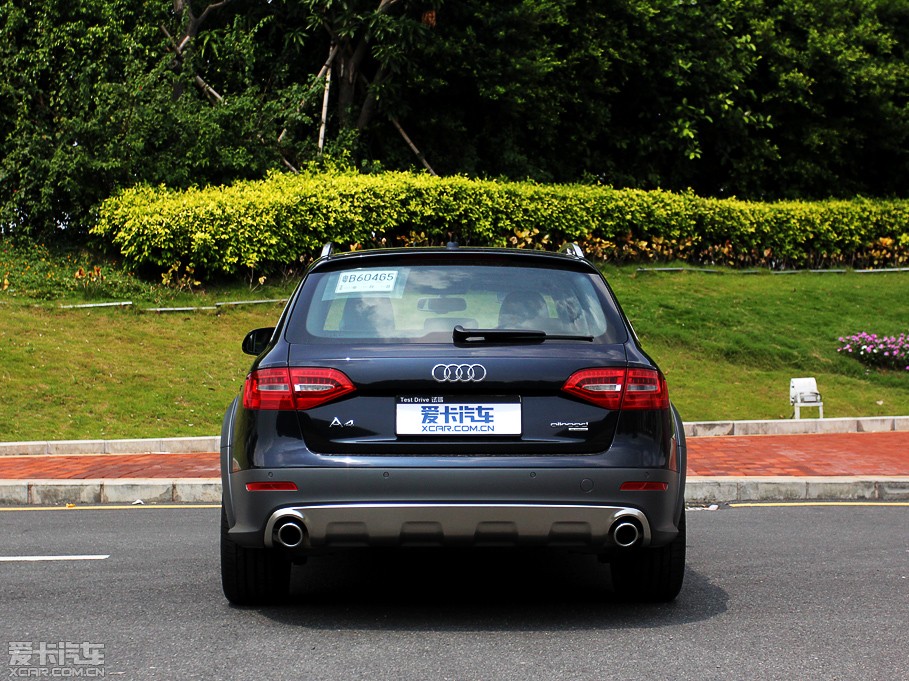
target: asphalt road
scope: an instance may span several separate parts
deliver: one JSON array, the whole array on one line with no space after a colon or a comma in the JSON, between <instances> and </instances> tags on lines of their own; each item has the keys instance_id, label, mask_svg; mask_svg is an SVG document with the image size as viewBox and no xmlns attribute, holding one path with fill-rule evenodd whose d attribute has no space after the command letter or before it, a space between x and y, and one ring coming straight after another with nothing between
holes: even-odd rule
<instances>
[{"instance_id":1,"label":"asphalt road","mask_svg":"<svg viewBox=\"0 0 909 681\"><path fill-rule=\"evenodd\" d=\"M589 556L498 553L456 554L438 552L347 554L315 559L294 574L293 601L282 608L242 609L229 606L220 592L217 549L218 509L206 508L39 511L0 511L0 556L108 555L103 559L0 562L0 676L12 678L41 663L39 652L69 651L68 670L48 673L130 679L518 679L905 679L909 665L909 506L768 507L689 511L689 556L686 583L678 600L670 605L628 605L612 600L606 569ZM85 642L102 664L88 667L75 649ZM26 664L12 667L13 644L27 651Z\"/></svg>"}]
</instances>

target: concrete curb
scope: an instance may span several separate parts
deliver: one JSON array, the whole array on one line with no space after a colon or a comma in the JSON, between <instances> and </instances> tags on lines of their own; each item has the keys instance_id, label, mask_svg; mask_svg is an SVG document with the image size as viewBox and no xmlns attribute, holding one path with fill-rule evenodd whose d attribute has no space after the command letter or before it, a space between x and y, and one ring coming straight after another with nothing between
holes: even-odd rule
<instances>
[{"instance_id":1,"label":"concrete curb","mask_svg":"<svg viewBox=\"0 0 909 681\"><path fill-rule=\"evenodd\" d=\"M909 431L909 416L878 417L778 420L685 422L684 426L687 437L775 435ZM219 452L220 442L218 435L200 437L103 440L12 442L0 442L0 456L45 455L61 455L173 453Z\"/></svg>"},{"instance_id":2,"label":"concrete curb","mask_svg":"<svg viewBox=\"0 0 909 681\"><path fill-rule=\"evenodd\" d=\"M689 476L686 488L686 501L691 504L724 503L751 501L860 501L909 501L909 476L881 478L862 476L824 477L709 477ZM0 481L0 506L62 506L68 504L131 504L139 499L146 504L165 503L219 503L221 499L221 481L217 478L193 479L97 479Z\"/></svg>"},{"instance_id":3,"label":"concrete curb","mask_svg":"<svg viewBox=\"0 0 909 681\"><path fill-rule=\"evenodd\" d=\"M73 504L133 503L138 500L148 504L159 503L219 503L221 499L221 482L219 478L188 478L168 479L159 478L155 479L96 479L8 480L0 481L0 505L27 505L50 506Z\"/></svg>"},{"instance_id":4,"label":"concrete curb","mask_svg":"<svg viewBox=\"0 0 909 681\"><path fill-rule=\"evenodd\" d=\"M864 476L773 477L769 476L737 477L711 477L689 476L686 482L686 501L690 503L726 503L746 501L783 501L854 500L901 501L909 500L909 476L902 476L881 478Z\"/></svg>"},{"instance_id":5,"label":"concrete curb","mask_svg":"<svg viewBox=\"0 0 909 681\"><path fill-rule=\"evenodd\" d=\"M220 447L220 438L216 436L205 436L201 437L103 440L55 441L11 442L0 443L0 456L12 456L33 455L37 456L56 455L138 454L155 454L217 452Z\"/></svg>"},{"instance_id":6,"label":"concrete curb","mask_svg":"<svg viewBox=\"0 0 909 681\"><path fill-rule=\"evenodd\" d=\"M687 422L684 425L686 436L691 437L725 436L780 435L813 434L829 434L909 431L909 416L887 416L879 417L772 420Z\"/></svg>"}]
</instances>

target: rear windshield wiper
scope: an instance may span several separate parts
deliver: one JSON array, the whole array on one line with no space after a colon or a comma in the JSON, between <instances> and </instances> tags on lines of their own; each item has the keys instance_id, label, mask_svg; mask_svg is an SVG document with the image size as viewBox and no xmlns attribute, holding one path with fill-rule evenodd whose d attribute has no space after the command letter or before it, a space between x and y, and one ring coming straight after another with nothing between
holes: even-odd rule
<instances>
[{"instance_id":1,"label":"rear windshield wiper","mask_svg":"<svg viewBox=\"0 0 909 681\"><path fill-rule=\"evenodd\" d=\"M460 325L456 325L453 330L453 341L458 342L493 342L497 341L508 342L536 342L541 343L548 340L570 340L592 342L594 336L554 334L549 334L542 330L520 329L466 329Z\"/></svg>"}]
</instances>

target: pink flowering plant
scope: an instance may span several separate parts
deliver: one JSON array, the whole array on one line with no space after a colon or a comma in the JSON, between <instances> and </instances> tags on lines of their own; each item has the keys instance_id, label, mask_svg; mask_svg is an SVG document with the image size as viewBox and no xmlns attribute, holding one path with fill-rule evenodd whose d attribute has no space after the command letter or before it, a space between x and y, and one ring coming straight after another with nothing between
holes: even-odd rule
<instances>
[{"instance_id":1,"label":"pink flowering plant","mask_svg":"<svg viewBox=\"0 0 909 681\"><path fill-rule=\"evenodd\" d=\"M850 354L866 364L878 367L909 371L909 336L902 334L898 336L888 336L880 337L875 334L862 332L854 335L842 337L838 339L841 345L837 350L842 353Z\"/></svg>"}]
</instances>

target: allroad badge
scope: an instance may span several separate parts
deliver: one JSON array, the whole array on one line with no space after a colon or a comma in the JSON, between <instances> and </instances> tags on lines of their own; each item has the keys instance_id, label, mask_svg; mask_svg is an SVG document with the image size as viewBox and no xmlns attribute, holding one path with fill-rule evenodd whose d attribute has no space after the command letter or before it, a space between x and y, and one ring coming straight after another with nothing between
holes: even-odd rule
<instances>
[{"instance_id":1,"label":"allroad badge","mask_svg":"<svg viewBox=\"0 0 909 681\"><path fill-rule=\"evenodd\" d=\"M438 364L433 367L431 374L434 379L438 382L479 382L484 380L487 375L487 370L482 364Z\"/></svg>"},{"instance_id":2,"label":"allroad badge","mask_svg":"<svg viewBox=\"0 0 909 681\"><path fill-rule=\"evenodd\" d=\"M584 432L588 431L589 427L589 422L568 422L559 421L555 422L550 422L550 428L567 428L569 431Z\"/></svg>"}]
</instances>

